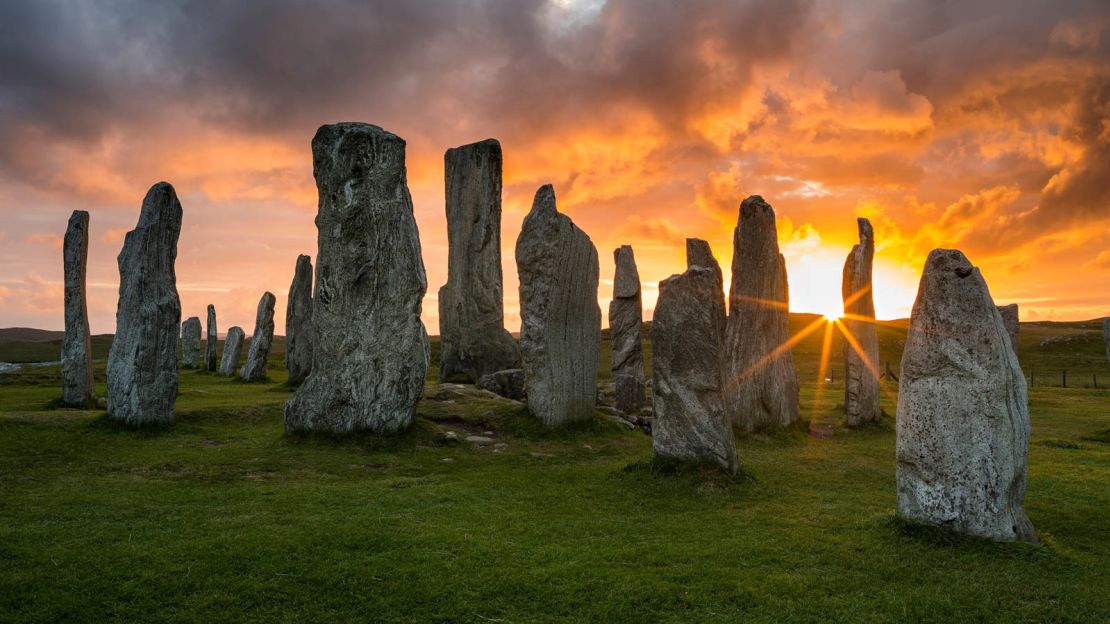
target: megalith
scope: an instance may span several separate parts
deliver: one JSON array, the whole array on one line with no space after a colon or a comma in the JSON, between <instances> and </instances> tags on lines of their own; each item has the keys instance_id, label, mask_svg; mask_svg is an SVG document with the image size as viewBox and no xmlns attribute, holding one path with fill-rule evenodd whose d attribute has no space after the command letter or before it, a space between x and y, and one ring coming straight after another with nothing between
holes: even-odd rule
<instances>
[{"instance_id":1,"label":"megalith","mask_svg":"<svg viewBox=\"0 0 1110 624\"><path fill-rule=\"evenodd\" d=\"M1016 354L1018 350L1018 338L1020 326L1019 319L1019 306L1017 303L997 307L999 313L1001 317L1011 343Z\"/></svg>"},{"instance_id":2,"label":"megalith","mask_svg":"<svg viewBox=\"0 0 1110 624\"><path fill-rule=\"evenodd\" d=\"M406 178L405 140L379 127L362 123L340 123L320 127L312 141L313 171L318 191L316 279L312 318L313 340L311 372L284 408L286 431L348 432L355 429L391 433L407 428L414 418L416 404L421 399L429 361L429 342L420 314L427 285L418 232Z\"/></svg>"},{"instance_id":3,"label":"megalith","mask_svg":"<svg viewBox=\"0 0 1110 624\"><path fill-rule=\"evenodd\" d=\"M255 328L253 332L246 362L239 372L241 378L246 381L262 381L266 379L268 357L273 342L274 326L274 313L276 298L273 294L267 291L261 297L257 307Z\"/></svg>"},{"instance_id":4,"label":"megalith","mask_svg":"<svg viewBox=\"0 0 1110 624\"><path fill-rule=\"evenodd\" d=\"M963 533L1001 540L1036 540L1035 532L1023 508L1026 485L1030 426L1025 379L983 277L960 251L936 248L927 258L913 309L901 367L897 413L896 455L897 505L899 516L919 522L948 527Z\"/></svg>"},{"instance_id":5,"label":"megalith","mask_svg":"<svg viewBox=\"0 0 1110 624\"><path fill-rule=\"evenodd\" d=\"M118 260L120 281L115 333L110 351L107 370L108 412L111 418L133 425L168 423L172 421L178 386L178 338L181 310L176 284L175 263L182 218L182 207L172 186L164 181L151 187L144 199L136 228L127 233Z\"/></svg>"},{"instance_id":6,"label":"megalith","mask_svg":"<svg viewBox=\"0 0 1110 624\"><path fill-rule=\"evenodd\" d=\"M611 376L616 398L616 408L626 413L634 413L643 406L645 395L645 377L641 337L643 319L641 285L632 247L627 244L614 250L615 269L613 295L609 308L609 322L611 337Z\"/></svg>"},{"instance_id":7,"label":"megalith","mask_svg":"<svg viewBox=\"0 0 1110 624\"><path fill-rule=\"evenodd\" d=\"M857 219L859 242L848 255L843 268L842 287L844 314L840 322L845 335L844 346L845 396L844 400L846 424L850 427L881 421L880 393L879 352L872 286L872 271L874 252L874 237L872 227L868 219L862 217Z\"/></svg>"},{"instance_id":8,"label":"megalith","mask_svg":"<svg viewBox=\"0 0 1110 624\"><path fill-rule=\"evenodd\" d=\"M91 337L88 319L86 292L89 215L87 211L76 210L71 215L63 241L64 299L64 313L65 329L61 352L62 403L67 406L84 406L90 403L93 397L93 388L91 354Z\"/></svg>"},{"instance_id":9,"label":"megalith","mask_svg":"<svg viewBox=\"0 0 1110 624\"><path fill-rule=\"evenodd\" d=\"M597 251L590 238L567 217L557 211L554 191L551 185L544 185L537 191L531 211L525 219L515 249L520 285L521 325L520 344L526 383L529 411L546 426L552 428L578 421L586 421L595 418L600 341L600 309L597 299L599 268Z\"/></svg>"},{"instance_id":10,"label":"megalith","mask_svg":"<svg viewBox=\"0 0 1110 624\"><path fill-rule=\"evenodd\" d=\"M287 305L285 328L285 359L288 372L288 384L292 386L301 384L311 371L312 359L312 283L313 279L311 257L302 254L298 256L295 267L295 273L289 291Z\"/></svg>"},{"instance_id":11,"label":"megalith","mask_svg":"<svg viewBox=\"0 0 1110 624\"><path fill-rule=\"evenodd\" d=\"M241 357L243 345L245 340L245 334L241 327L234 326L229 329L226 337L218 372L220 375L229 377L236 376L238 368L238 363Z\"/></svg>"},{"instance_id":12,"label":"megalith","mask_svg":"<svg viewBox=\"0 0 1110 624\"><path fill-rule=\"evenodd\" d=\"M730 419L725 407L723 392L724 388L726 314L720 269L704 241L688 239L688 269L661 282L652 327L653 362L653 412L652 437L654 450L660 456L716 466L731 474L737 471L737 457Z\"/></svg>"},{"instance_id":13,"label":"megalith","mask_svg":"<svg viewBox=\"0 0 1110 624\"><path fill-rule=\"evenodd\" d=\"M199 317L190 317L183 322L181 326L181 340L182 368L196 368L200 362L200 341L201 325Z\"/></svg>"},{"instance_id":14,"label":"megalith","mask_svg":"<svg viewBox=\"0 0 1110 624\"><path fill-rule=\"evenodd\" d=\"M520 357L515 339L504 327L501 236L502 150L497 139L488 140L448 149L445 155L445 184L447 229L449 246L447 283L440 289L438 298L441 346L439 380L475 382L487 374L515 367Z\"/></svg>"},{"instance_id":15,"label":"megalith","mask_svg":"<svg viewBox=\"0 0 1110 624\"><path fill-rule=\"evenodd\" d=\"M746 430L759 428L788 426L798 420L799 387L790 346L788 320L789 296L785 260L779 252L774 209L759 196L750 196L741 203L737 227L734 232L734 249L726 340L726 406L733 424Z\"/></svg>"},{"instance_id":16,"label":"megalith","mask_svg":"<svg viewBox=\"0 0 1110 624\"><path fill-rule=\"evenodd\" d=\"M207 307L206 332L206 340L204 361L205 369L211 372L217 371L218 367L217 351L218 345L218 336L215 306L210 303Z\"/></svg>"}]
</instances>

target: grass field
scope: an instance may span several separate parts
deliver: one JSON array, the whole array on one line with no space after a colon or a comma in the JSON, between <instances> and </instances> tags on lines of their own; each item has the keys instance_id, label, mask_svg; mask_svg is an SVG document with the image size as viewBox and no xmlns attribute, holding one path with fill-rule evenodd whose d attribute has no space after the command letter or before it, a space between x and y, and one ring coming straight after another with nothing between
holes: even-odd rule
<instances>
[{"instance_id":1,"label":"grass field","mask_svg":"<svg viewBox=\"0 0 1110 624\"><path fill-rule=\"evenodd\" d=\"M1030 396L1033 427L1027 509L1042 543L1001 545L901 523L894 518L894 423L817 438L799 430L740 438L740 478L653 462L649 437L599 420L585 427L553 433L538 428L520 406L429 384L414 427L400 438L285 437L281 428L282 403L288 398L278 345L269 383L247 384L195 371L183 371L175 423L170 429L138 431L112 425L101 412L51 409L60 394L57 367L38 367L0 376L0 622L310 622L355 621L413 622L1110 622L1110 390L1090 387L1092 373L1110 378L1097 327L1074 324L1023 324L1019 351L1025 371L1036 376ZM833 341L833 383L817 380L823 328L795 347L805 419L837 425L842 401L840 341ZM880 328L882 359L897 370L906 323L891 322ZM500 447L450 442L444 432L491 433ZM883 409L893 416L897 384L884 382ZM104 394L104 362L96 363L98 394ZM797 330L814 319L798 314L791 322ZM1069 370L1069 388L1058 387L1063 369Z\"/></svg>"}]
</instances>

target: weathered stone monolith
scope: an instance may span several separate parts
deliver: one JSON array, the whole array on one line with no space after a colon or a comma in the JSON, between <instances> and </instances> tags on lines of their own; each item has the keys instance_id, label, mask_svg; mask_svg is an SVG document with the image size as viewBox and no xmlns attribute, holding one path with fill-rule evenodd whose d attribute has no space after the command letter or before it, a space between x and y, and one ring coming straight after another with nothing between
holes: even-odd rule
<instances>
[{"instance_id":1,"label":"weathered stone monolith","mask_svg":"<svg viewBox=\"0 0 1110 624\"><path fill-rule=\"evenodd\" d=\"M997 308L1001 317L1011 343L1013 349L1017 354L1018 346L1018 338L1020 326L1019 319L1019 308L1018 304L1010 304L1003 306L998 306Z\"/></svg>"},{"instance_id":2,"label":"weathered stone monolith","mask_svg":"<svg viewBox=\"0 0 1110 624\"><path fill-rule=\"evenodd\" d=\"M218 337L216 314L214 305L210 304L207 307L206 332L206 340L204 361L205 369L211 372L217 371L219 362L217 357Z\"/></svg>"},{"instance_id":3,"label":"weathered stone monolith","mask_svg":"<svg viewBox=\"0 0 1110 624\"><path fill-rule=\"evenodd\" d=\"M798 419L799 386L790 349L788 321L789 295L785 260L779 252L774 209L759 196L750 196L742 202L734 235L734 250L726 341L726 406L733 424L747 430L790 425Z\"/></svg>"},{"instance_id":4,"label":"weathered stone monolith","mask_svg":"<svg viewBox=\"0 0 1110 624\"><path fill-rule=\"evenodd\" d=\"M615 393L616 408L626 413L635 413L643 406L645 395L645 377L641 338L643 318L642 308L641 285L632 247L625 244L614 251L615 271L613 296L609 309L612 354L611 375Z\"/></svg>"},{"instance_id":5,"label":"weathered stone monolith","mask_svg":"<svg viewBox=\"0 0 1110 624\"><path fill-rule=\"evenodd\" d=\"M872 271L874 252L874 237L872 227L867 218L857 218L859 243L853 247L846 260L843 268L842 291L844 315L840 322L847 336L844 342L845 382L845 410L846 424L850 427L881 421L879 355L872 287Z\"/></svg>"},{"instance_id":6,"label":"weathered stone monolith","mask_svg":"<svg viewBox=\"0 0 1110 624\"><path fill-rule=\"evenodd\" d=\"M234 326L229 329L226 337L218 372L220 375L229 377L236 376L238 368L238 363L241 357L243 345L245 340L245 334L241 327Z\"/></svg>"},{"instance_id":7,"label":"weathered stone monolith","mask_svg":"<svg viewBox=\"0 0 1110 624\"><path fill-rule=\"evenodd\" d=\"M71 214L63 242L65 332L61 352L62 402L68 406L85 406L91 402L93 389L91 355L91 336L88 322L86 292L89 212L77 210Z\"/></svg>"},{"instance_id":8,"label":"weathered stone monolith","mask_svg":"<svg viewBox=\"0 0 1110 624\"><path fill-rule=\"evenodd\" d=\"M949 527L962 533L1003 540L1036 540L1035 532L1023 509L1030 427L1026 383L1014 351L1009 347L1005 328L979 270L958 250L932 250L925 264L911 319L901 367L897 414L897 508L900 516L914 521Z\"/></svg>"},{"instance_id":9,"label":"weathered stone monolith","mask_svg":"<svg viewBox=\"0 0 1110 624\"><path fill-rule=\"evenodd\" d=\"M487 140L447 150L445 157L445 190L449 249L447 282L438 292L441 345L440 381L461 381L476 382L486 374L515 367L519 359L519 350L515 340L504 327L501 235L502 150L498 140Z\"/></svg>"},{"instance_id":10,"label":"weathered stone monolith","mask_svg":"<svg viewBox=\"0 0 1110 624\"><path fill-rule=\"evenodd\" d=\"M552 428L577 421L586 421L595 418L600 340L600 308L597 301L599 270L597 251L589 237L568 218L557 211L554 190L550 184L537 190L531 212L525 219L516 246L522 320L520 342L526 381L529 411L545 425Z\"/></svg>"},{"instance_id":11,"label":"weathered stone monolith","mask_svg":"<svg viewBox=\"0 0 1110 624\"><path fill-rule=\"evenodd\" d=\"M181 334L182 344L181 351L183 368L196 368L200 362L200 340L201 326L199 317L190 317L183 322L181 326Z\"/></svg>"},{"instance_id":12,"label":"weathered stone monolith","mask_svg":"<svg viewBox=\"0 0 1110 624\"><path fill-rule=\"evenodd\" d=\"M720 268L704 241L688 239L688 270L661 282L652 328L653 354L653 446L657 455L688 461L714 465L731 474L737 471L737 458L731 423L725 407L723 394L726 316Z\"/></svg>"},{"instance_id":13,"label":"weathered stone monolith","mask_svg":"<svg viewBox=\"0 0 1110 624\"><path fill-rule=\"evenodd\" d=\"M144 199L136 228L127 233L118 261L120 281L115 333L110 351L107 370L108 412L111 418L133 425L171 423L178 386L178 337L181 309L176 285L175 264L182 217L182 207L172 186L164 181L152 186Z\"/></svg>"},{"instance_id":14,"label":"weathered stone monolith","mask_svg":"<svg viewBox=\"0 0 1110 624\"><path fill-rule=\"evenodd\" d=\"M1104 340L1108 361L1110 361L1110 317L1107 317L1104 321L1103 326Z\"/></svg>"},{"instance_id":15,"label":"weathered stone monolith","mask_svg":"<svg viewBox=\"0 0 1110 624\"><path fill-rule=\"evenodd\" d=\"M484 375L476 385L480 388L486 390L503 397L519 401L526 400L526 381L524 371L520 369L508 369Z\"/></svg>"},{"instance_id":16,"label":"weathered stone monolith","mask_svg":"<svg viewBox=\"0 0 1110 624\"><path fill-rule=\"evenodd\" d=\"M422 396L429 360L429 341L420 317L422 300L427 287L417 227L406 179L405 140L376 126L360 123L344 123L321 126L312 141L313 169L319 196L317 222L318 242L315 295L313 302L313 356L311 373L285 406L285 430L343 432L359 429L380 432L395 432L408 427L414 417L416 405Z\"/></svg>"},{"instance_id":17,"label":"weathered stone monolith","mask_svg":"<svg viewBox=\"0 0 1110 624\"><path fill-rule=\"evenodd\" d=\"M311 371L312 359L312 267L311 258L306 255L299 255L296 264L294 277L289 290L286 315L285 332L285 359L288 372L288 385L295 386L301 384Z\"/></svg>"},{"instance_id":18,"label":"weathered stone monolith","mask_svg":"<svg viewBox=\"0 0 1110 624\"><path fill-rule=\"evenodd\" d=\"M268 357L273 342L274 324L274 310L276 303L276 297L268 291L262 295L257 307L255 328L253 332L247 359L239 374L244 381L262 381L266 379Z\"/></svg>"}]
</instances>

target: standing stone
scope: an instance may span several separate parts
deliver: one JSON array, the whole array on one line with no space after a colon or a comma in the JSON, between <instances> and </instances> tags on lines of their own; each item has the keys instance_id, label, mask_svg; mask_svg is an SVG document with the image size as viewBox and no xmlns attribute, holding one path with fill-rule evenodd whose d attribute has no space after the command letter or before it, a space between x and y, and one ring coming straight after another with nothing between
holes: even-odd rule
<instances>
[{"instance_id":1,"label":"standing stone","mask_svg":"<svg viewBox=\"0 0 1110 624\"><path fill-rule=\"evenodd\" d=\"M306 255L299 255L296 263L295 274L289 290L285 327L286 345L285 359L288 372L288 384L292 386L301 384L311 371L312 361L312 269L311 258Z\"/></svg>"},{"instance_id":2,"label":"standing stone","mask_svg":"<svg viewBox=\"0 0 1110 624\"><path fill-rule=\"evenodd\" d=\"M93 389L91 354L91 338L87 312L86 292L89 212L77 210L71 214L63 244L65 332L61 349L62 403L68 406L84 406L91 402Z\"/></svg>"},{"instance_id":3,"label":"standing stone","mask_svg":"<svg viewBox=\"0 0 1110 624\"><path fill-rule=\"evenodd\" d=\"M1104 321L1103 326L1104 340L1107 356L1108 361L1110 361L1110 317L1107 317Z\"/></svg>"},{"instance_id":4,"label":"standing stone","mask_svg":"<svg viewBox=\"0 0 1110 624\"><path fill-rule=\"evenodd\" d=\"M1005 328L979 270L958 250L933 250L926 261L913 311L901 367L897 414L897 507L900 516L919 522L950 527L962 533L1003 540L1036 540L1034 530L1024 511L1030 425L1025 380L1014 351L1009 347Z\"/></svg>"},{"instance_id":5,"label":"standing stone","mask_svg":"<svg viewBox=\"0 0 1110 624\"><path fill-rule=\"evenodd\" d=\"M725 396L732 423L749 431L758 428L787 426L798 420L799 385L789 344L788 312L789 298L785 260L779 252L774 209L759 196L750 196L742 202L734 235L734 250L726 341L726 370L728 382Z\"/></svg>"},{"instance_id":6,"label":"standing stone","mask_svg":"<svg viewBox=\"0 0 1110 624\"><path fill-rule=\"evenodd\" d=\"M217 371L218 365L217 355L218 337L215 306L210 303L207 307L206 338L206 347L204 359L205 363L205 369L211 372Z\"/></svg>"},{"instance_id":7,"label":"standing stone","mask_svg":"<svg viewBox=\"0 0 1110 624\"><path fill-rule=\"evenodd\" d=\"M190 317L181 325L182 349L182 366L185 368L196 368L200 362L200 340L201 326L199 317Z\"/></svg>"},{"instance_id":8,"label":"standing stone","mask_svg":"<svg viewBox=\"0 0 1110 624\"><path fill-rule=\"evenodd\" d=\"M267 291L262 296L257 307L256 322L246 362L240 371L240 377L246 381L262 381L266 379L267 361L273 340L274 326L274 310L277 298L271 293Z\"/></svg>"},{"instance_id":9,"label":"standing stone","mask_svg":"<svg viewBox=\"0 0 1110 624\"><path fill-rule=\"evenodd\" d=\"M518 266L522 323L520 341L527 391L529 411L546 426L552 428L578 421L586 421L595 418L600 340L600 308L597 302L599 267L597 251L589 237L566 216L557 212L555 196L552 185L544 185L537 191L531 211L524 221L515 252Z\"/></svg>"},{"instance_id":10,"label":"standing stone","mask_svg":"<svg viewBox=\"0 0 1110 624\"><path fill-rule=\"evenodd\" d=\"M726 315L720 268L702 240L688 239L688 270L661 282L653 323L653 448L659 456L714 465L731 474L737 471L736 447L723 396Z\"/></svg>"},{"instance_id":11,"label":"standing stone","mask_svg":"<svg viewBox=\"0 0 1110 624\"><path fill-rule=\"evenodd\" d=\"M220 375L230 377L235 376L242 351L245 335L244 331L239 326L234 326L229 329L226 337L218 372Z\"/></svg>"},{"instance_id":12,"label":"standing stone","mask_svg":"<svg viewBox=\"0 0 1110 624\"><path fill-rule=\"evenodd\" d=\"M502 151L498 140L487 140L447 150L445 157L445 186L449 249L447 283L439 290L439 310L441 345L440 381L477 381L486 374L515 367L520 357L516 342L504 326L501 238Z\"/></svg>"},{"instance_id":13,"label":"standing stone","mask_svg":"<svg viewBox=\"0 0 1110 624\"><path fill-rule=\"evenodd\" d=\"M175 264L182 217L182 207L172 186L164 181L151 187L144 199L136 228L127 233L118 261L120 281L115 333L109 356L107 375L109 417L132 425L166 423L172 422L178 387L177 351L181 309L176 285Z\"/></svg>"},{"instance_id":14,"label":"standing stone","mask_svg":"<svg viewBox=\"0 0 1110 624\"><path fill-rule=\"evenodd\" d=\"M612 356L611 375L615 390L616 408L626 413L636 413L644 403L645 387L645 377L641 338L641 332L643 319L640 281L632 247L626 245L614 250L615 272L613 297L609 309Z\"/></svg>"},{"instance_id":15,"label":"standing stone","mask_svg":"<svg viewBox=\"0 0 1110 624\"><path fill-rule=\"evenodd\" d=\"M853 247L846 260L843 270L842 291L844 314L841 324L847 335L844 346L845 376L845 407L846 423L850 428L867 423L877 423L881 421L880 393L879 352L872 286L872 271L874 252L874 237L871 223L865 218L858 218L857 223L860 243Z\"/></svg>"},{"instance_id":16,"label":"standing stone","mask_svg":"<svg viewBox=\"0 0 1110 624\"><path fill-rule=\"evenodd\" d=\"M313 317L313 352L311 373L285 407L286 430L344 432L357 429L393 433L410 426L423 391L429 360L428 336L420 319L421 305L427 286L418 232L406 179L404 140L378 127L360 122L321 126L312 142L313 166L319 197L316 224L319 232Z\"/></svg>"},{"instance_id":17,"label":"standing stone","mask_svg":"<svg viewBox=\"0 0 1110 624\"><path fill-rule=\"evenodd\" d=\"M1015 353L1017 353L1018 347L1019 321L1019 308L1018 304L1010 304L1003 306L998 306L997 308L1001 317L1012 347Z\"/></svg>"}]
</instances>

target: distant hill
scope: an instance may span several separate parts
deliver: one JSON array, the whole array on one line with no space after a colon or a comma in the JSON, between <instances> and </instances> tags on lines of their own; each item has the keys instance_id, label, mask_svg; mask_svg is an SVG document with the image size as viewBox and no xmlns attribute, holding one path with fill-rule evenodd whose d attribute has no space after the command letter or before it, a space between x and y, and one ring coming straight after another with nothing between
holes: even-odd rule
<instances>
[{"instance_id":1,"label":"distant hill","mask_svg":"<svg viewBox=\"0 0 1110 624\"><path fill-rule=\"evenodd\" d=\"M64 336L64 331L54 331L20 327L14 327L12 328L0 328L0 342L9 342L13 341L28 342L48 342L56 340L61 340Z\"/></svg>"}]
</instances>

